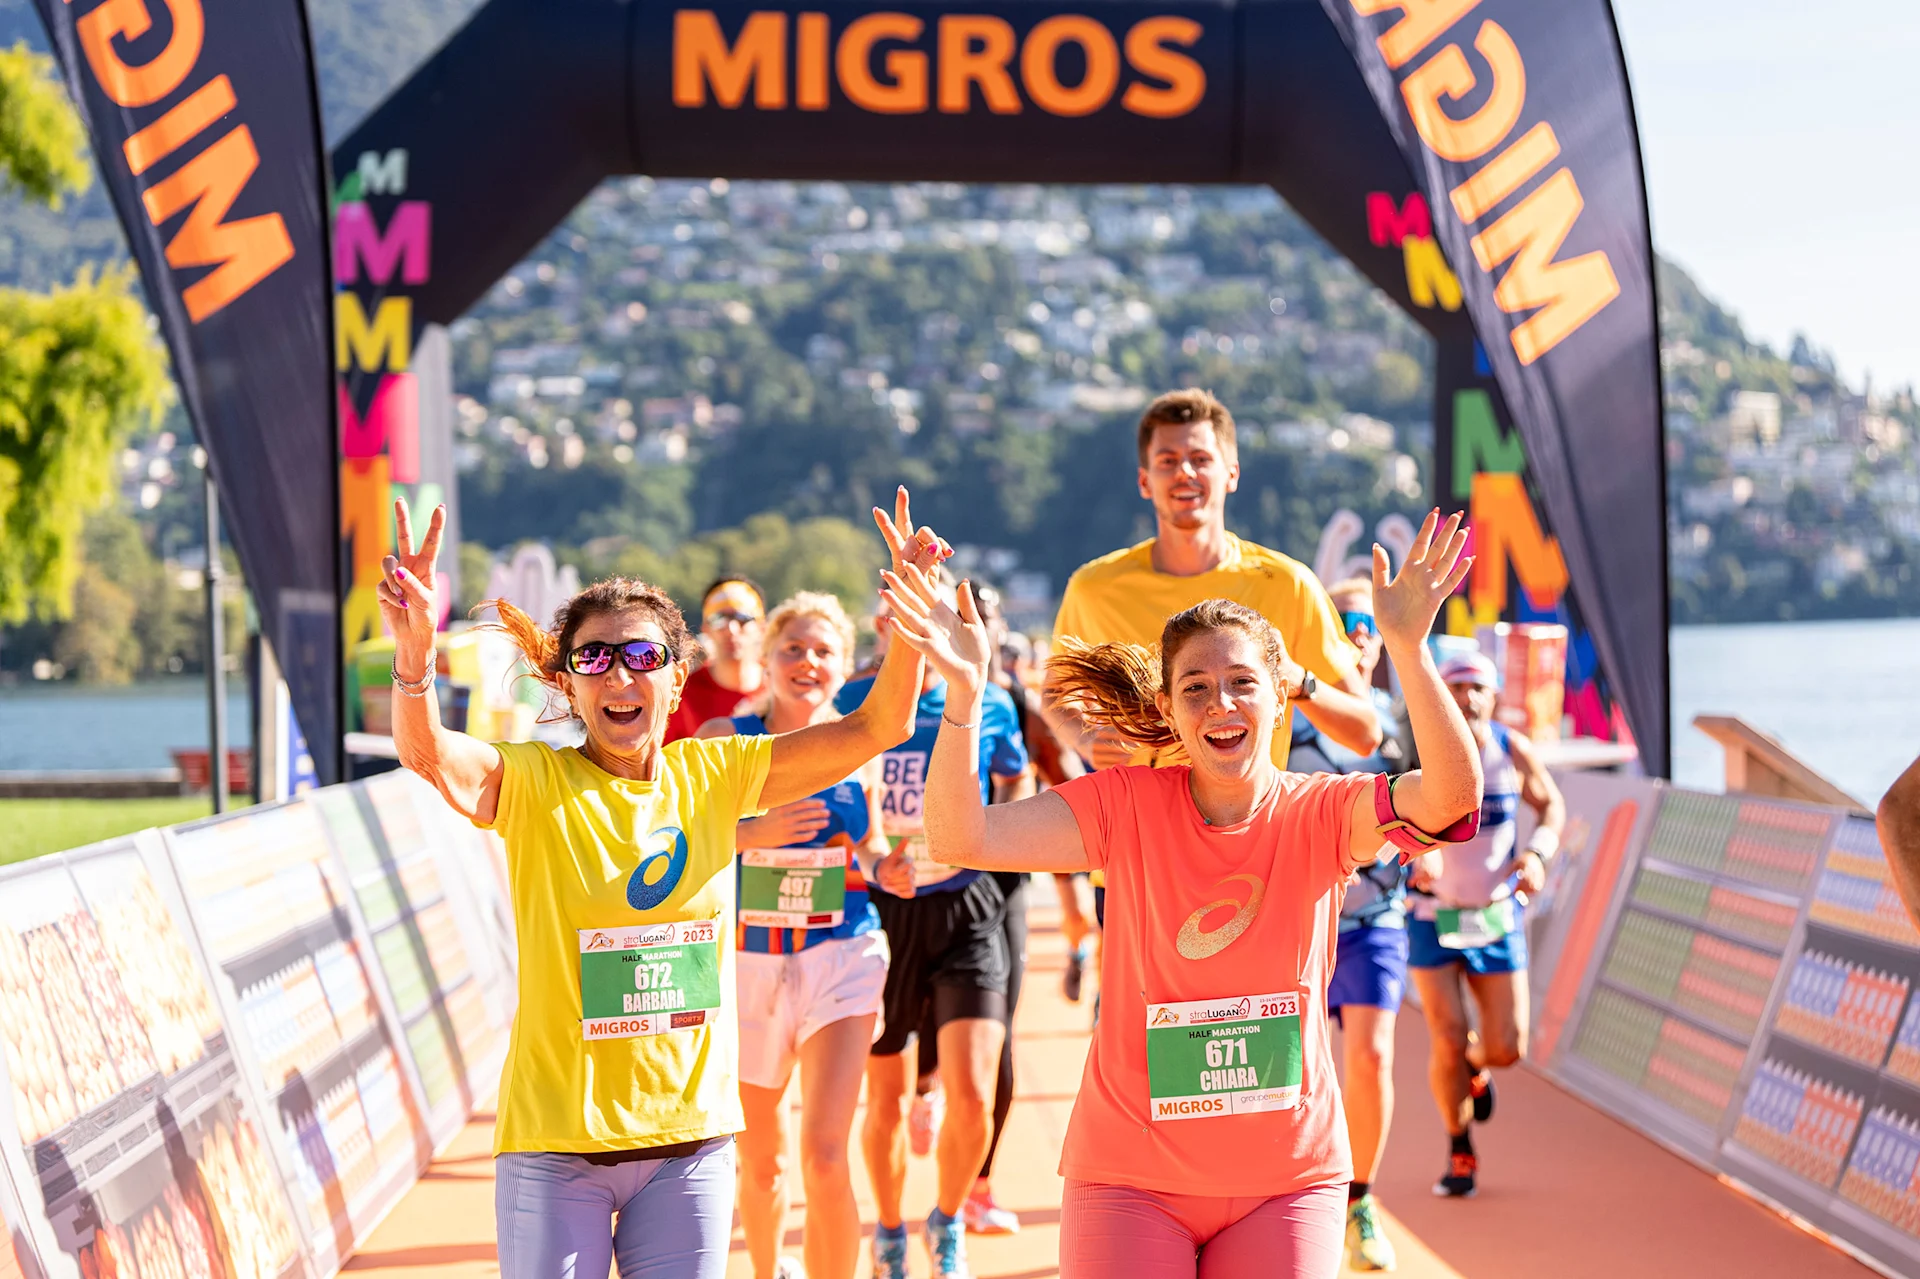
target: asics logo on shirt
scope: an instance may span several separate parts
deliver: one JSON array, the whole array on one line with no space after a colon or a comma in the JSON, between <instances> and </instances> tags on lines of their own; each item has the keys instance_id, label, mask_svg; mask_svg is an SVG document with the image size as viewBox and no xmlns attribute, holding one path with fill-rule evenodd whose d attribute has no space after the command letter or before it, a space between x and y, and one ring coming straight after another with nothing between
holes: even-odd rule
<instances>
[{"instance_id":1,"label":"asics logo on shirt","mask_svg":"<svg viewBox=\"0 0 1920 1279\"><path fill-rule=\"evenodd\" d=\"M685 871L688 859L688 842L681 828L669 826L652 831L643 841L641 859L628 881L626 894L628 903L633 909L643 911L659 907L676 888ZM664 841L666 847L657 847Z\"/></svg>"},{"instance_id":2,"label":"asics logo on shirt","mask_svg":"<svg viewBox=\"0 0 1920 1279\"><path fill-rule=\"evenodd\" d=\"M1246 883L1251 890L1244 904L1232 895L1208 902L1189 915L1180 928L1176 938L1176 950L1184 959L1204 960L1222 952L1245 932L1255 919L1265 894L1264 882L1255 876L1240 873L1222 879L1217 886L1224 886L1239 880ZM1217 928L1203 931L1202 920L1222 907L1235 907L1237 912Z\"/></svg>"}]
</instances>

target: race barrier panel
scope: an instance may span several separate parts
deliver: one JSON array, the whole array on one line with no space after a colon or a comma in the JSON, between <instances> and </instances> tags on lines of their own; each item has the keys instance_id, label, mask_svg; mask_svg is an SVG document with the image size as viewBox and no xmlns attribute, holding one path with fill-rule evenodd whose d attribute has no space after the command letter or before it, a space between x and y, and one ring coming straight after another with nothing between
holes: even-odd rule
<instances>
[{"instance_id":1,"label":"race barrier panel","mask_svg":"<svg viewBox=\"0 0 1920 1279\"><path fill-rule=\"evenodd\" d=\"M1675 1152L1725 1177L1891 1276L1920 1273L1920 999L1920 936L1897 897L1872 819L1851 809L1689 791L1646 779L1568 772L1558 776L1570 810L1567 833L1545 890L1529 910L1534 1068Z\"/></svg>"},{"instance_id":2,"label":"race barrier panel","mask_svg":"<svg viewBox=\"0 0 1920 1279\"><path fill-rule=\"evenodd\" d=\"M0 871L0 1028L6 1086L0 1092L0 1279L321 1279L339 1269L495 1086L514 1007L512 925L498 840L470 826L411 774L394 773L201 822L51 855Z\"/></svg>"}]
</instances>

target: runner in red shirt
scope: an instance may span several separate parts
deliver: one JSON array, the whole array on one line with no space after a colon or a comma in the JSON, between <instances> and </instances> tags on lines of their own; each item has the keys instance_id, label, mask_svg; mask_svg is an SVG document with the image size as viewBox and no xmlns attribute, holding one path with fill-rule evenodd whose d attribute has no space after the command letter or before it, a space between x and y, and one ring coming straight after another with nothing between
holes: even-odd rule
<instances>
[{"instance_id":1,"label":"runner in red shirt","mask_svg":"<svg viewBox=\"0 0 1920 1279\"><path fill-rule=\"evenodd\" d=\"M979 800L975 738L988 665L988 640L968 589L956 614L913 569L887 579L894 634L926 656L952 689L926 784L926 825L931 855L946 863L991 870L1106 871L1108 895L1104 1001L1063 1150L1062 1279L1330 1278L1338 1273L1351 1160L1327 1026L1326 999L1345 884L1360 865L1435 843L1422 829L1464 839L1480 809L1479 752L1424 643L1440 604L1467 574L1458 515L1442 525L1430 514L1396 579L1375 548L1376 623L1403 682L1422 768L1399 777L1283 773L1272 763L1271 735L1287 719L1280 675L1286 659L1277 631L1255 611L1226 600L1205 600L1165 623L1157 662L1146 650L1123 645L1080 646L1052 659L1050 674L1086 721L1144 746L1183 745L1188 764L1101 770L1029 800L989 808Z\"/></svg>"},{"instance_id":2,"label":"runner in red shirt","mask_svg":"<svg viewBox=\"0 0 1920 1279\"><path fill-rule=\"evenodd\" d=\"M764 655L766 606L763 592L755 582L740 576L726 576L715 581L702 596L700 637L706 660L688 676L680 698L670 716L665 739L670 742L695 735L709 720L748 714L764 689L766 678Z\"/></svg>"}]
</instances>

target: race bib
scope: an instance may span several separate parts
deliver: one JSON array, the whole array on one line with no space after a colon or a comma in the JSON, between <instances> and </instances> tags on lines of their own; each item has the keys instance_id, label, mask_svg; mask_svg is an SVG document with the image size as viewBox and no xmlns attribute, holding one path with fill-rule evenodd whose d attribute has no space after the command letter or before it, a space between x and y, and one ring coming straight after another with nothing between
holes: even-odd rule
<instances>
[{"instance_id":1,"label":"race bib","mask_svg":"<svg viewBox=\"0 0 1920 1279\"><path fill-rule=\"evenodd\" d=\"M1293 1109L1299 1102L1303 1056L1299 994L1288 992L1214 1000L1150 1005L1147 1010L1147 1051L1151 1117L1155 1121L1205 1118Z\"/></svg>"},{"instance_id":2,"label":"race bib","mask_svg":"<svg viewBox=\"0 0 1920 1279\"><path fill-rule=\"evenodd\" d=\"M719 924L711 919L626 928L579 931L582 1032L585 1040L635 1038L702 1026L721 1006Z\"/></svg>"},{"instance_id":3,"label":"race bib","mask_svg":"<svg viewBox=\"0 0 1920 1279\"><path fill-rule=\"evenodd\" d=\"M803 929L836 927L843 922L846 888L846 849L843 845L817 848L741 849L741 872L738 922L750 926Z\"/></svg>"},{"instance_id":4,"label":"race bib","mask_svg":"<svg viewBox=\"0 0 1920 1279\"><path fill-rule=\"evenodd\" d=\"M912 864L916 888L937 884L950 879L961 872L962 868L941 863L931 858L925 835L889 836L889 843L894 851L906 853Z\"/></svg>"},{"instance_id":5,"label":"race bib","mask_svg":"<svg viewBox=\"0 0 1920 1279\"><path fill-rule=\"evenodd\" d=\"M1473 909L1439 908L1434 917L1439 946L1446 949L1459 950L1483 947L1501 940L1514 930L1515 920L1512 899L1506 899L1486 907Z\"/></svg>"}]
</instances>

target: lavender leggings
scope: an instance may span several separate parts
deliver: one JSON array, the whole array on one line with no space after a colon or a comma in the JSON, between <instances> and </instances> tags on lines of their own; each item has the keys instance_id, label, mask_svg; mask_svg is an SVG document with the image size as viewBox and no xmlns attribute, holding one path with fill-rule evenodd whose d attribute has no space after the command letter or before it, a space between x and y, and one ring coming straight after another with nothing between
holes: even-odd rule
<instances>
[{"instance_id":1,"label":"lavender leggings","mask_svg":"<svg viewBox=\"0 0 1920 1279\"><path fill-rule=\"evenodd\" d=\"M1345 1185L1318 1187L1271 1198L1227 1198L1159 1193L1125 1186L1068 1180L1062 1212L1060 1279L1333 1279L1340 1270L1347 1198Z\"/></svg>"}]
</instances>

